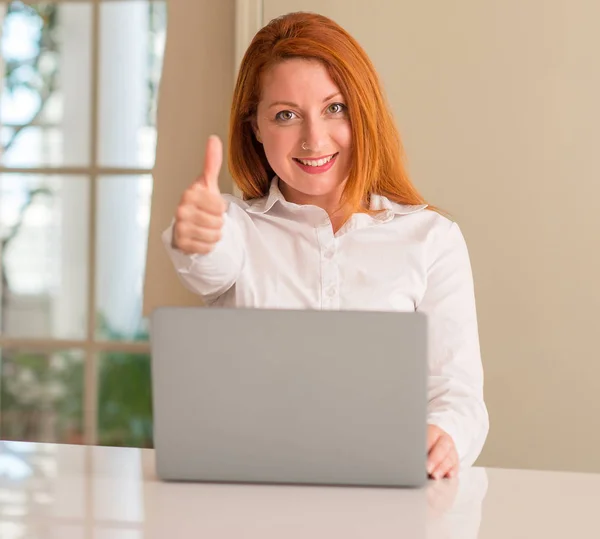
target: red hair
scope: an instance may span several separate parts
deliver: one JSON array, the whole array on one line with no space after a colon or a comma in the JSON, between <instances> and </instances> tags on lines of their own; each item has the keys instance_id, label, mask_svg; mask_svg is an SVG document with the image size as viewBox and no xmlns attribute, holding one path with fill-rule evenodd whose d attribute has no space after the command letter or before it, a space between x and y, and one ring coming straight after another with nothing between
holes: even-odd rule
<instances>
[{"instance_id":1,"label":"red hair","mask_svg":"<svg viewBox=\"0 0 600 539\"><path fill-rule=\"evenodd\" d=\"M262 75L277 63L294 58L321 61L345 98L350 121L353 146L349 177L344 190L341 203L349 208L350 212L367 211L364 206L372 193L382 195L399 204L418 205L426 203L410 180L404 164L405 157L401 141L389 108L385 101L377 73L366 53L354 38L340 26L329 18L316 14L298 12L274 19L257 33L243 57L235 86L230 121L229 144L229 167L233 178L245 199L262 197L268 193L271 180L275 174L268 162L262 145L256 140L252 125L261 95Z\"/></svg>"}]
</instances>

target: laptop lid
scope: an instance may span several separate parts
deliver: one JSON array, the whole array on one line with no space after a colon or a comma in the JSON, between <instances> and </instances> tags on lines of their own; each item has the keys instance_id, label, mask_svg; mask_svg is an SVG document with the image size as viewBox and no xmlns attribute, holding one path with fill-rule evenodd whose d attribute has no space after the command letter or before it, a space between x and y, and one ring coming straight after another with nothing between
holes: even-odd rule
<instances>
[{"instance_id":1,"label":"laptop lid","mask_svg":"<svg viewBox=\"0 0 600 539\"><path fill-rule=\"evenodd\" d=\"M426 482L426 375L427 369L426 318L422 313L202 308L170 308L154 310L151 321L154 434L158 477L167 480L255 482L391 486L421 486Z\"/></svg>"}]
</instances>

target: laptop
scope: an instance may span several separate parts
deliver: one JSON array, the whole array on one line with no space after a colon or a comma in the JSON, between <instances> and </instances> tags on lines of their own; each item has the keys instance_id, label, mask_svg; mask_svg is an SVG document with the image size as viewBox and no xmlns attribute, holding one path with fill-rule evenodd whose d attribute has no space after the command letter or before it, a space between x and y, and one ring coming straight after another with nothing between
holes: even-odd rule
<instances>
[{"instance_id":1,"label":"laptop","mask_svg":"<svg viewBox=\"0 0 600 539\"><path fill-rule=\"evenodd\" d=\"M151 314L151 338L154 432L157 477L167 481L187 481L407 487L422 487L426 482L426 415L427 393L426 317L422 313L210 308L202 307L162 307Z\"/></svg>"}]
</instances>

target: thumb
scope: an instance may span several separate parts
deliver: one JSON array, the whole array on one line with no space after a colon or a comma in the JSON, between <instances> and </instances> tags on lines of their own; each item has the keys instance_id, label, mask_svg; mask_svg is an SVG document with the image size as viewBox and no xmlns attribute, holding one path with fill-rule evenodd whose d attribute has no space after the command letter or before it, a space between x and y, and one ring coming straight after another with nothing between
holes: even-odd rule
<instances>
[{"instance_id":1,"label":"thumb","mask_svg":"<svg viewBox=\"0 0 600 539\"><path fill-rule=\"evenodd\" d=\"M218 180L223 158L223 152L222 143L219 137L215 135L211 135L208 139L205 153L204 170L200 181L208 190L219 193L220 192Z\"/></svg>"}]
</instances>

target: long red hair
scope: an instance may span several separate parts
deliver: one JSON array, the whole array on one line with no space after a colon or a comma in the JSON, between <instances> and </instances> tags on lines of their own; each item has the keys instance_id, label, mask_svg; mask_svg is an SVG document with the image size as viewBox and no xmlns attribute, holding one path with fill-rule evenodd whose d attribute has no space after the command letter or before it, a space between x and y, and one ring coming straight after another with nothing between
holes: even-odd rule
<instances>
[{"instance_id":1,"label":"long red hair","mask_svg":"<svg viewBox=\"0 0 600 539\"><path fill-rule=\"evenodd\" d=\"M367 54L355 39L339 25L327 17L318 14L297 12L274 19L257 33L243 57L235 86L230 121L229 144L229 169L245 200L261 197L268 193L270 182L275 174L268 162L262 146L256 139L252 127L261 94L262 75L276 63L294 58L316 60L322 63L345 98L351 126L353 147L349 177L340 202L352 212L368 211L363 207L371 194L382 195L399 204L418 205L426 203L410 180L404 164L405 156L400 137L388 106L385 101L377 73Z\"/></svg>"}]
</instances>

